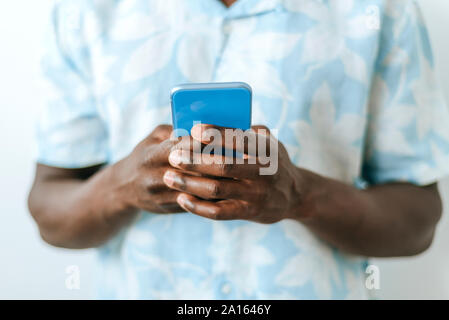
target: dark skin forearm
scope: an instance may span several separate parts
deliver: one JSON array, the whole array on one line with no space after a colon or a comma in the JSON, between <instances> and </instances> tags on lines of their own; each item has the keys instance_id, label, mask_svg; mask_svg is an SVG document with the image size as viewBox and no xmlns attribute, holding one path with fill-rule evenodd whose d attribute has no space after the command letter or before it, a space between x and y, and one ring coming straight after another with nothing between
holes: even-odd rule
<instances>
[{"instance_id":1,"label":"dark skin forearm","mask_svg":"<svg viewBox=\"0 0 449 320\"><path fill-rule=\"evenodd\" d=\"M41 236L47 242L55 246L70 248L85 248L96 247L104 243L132 220L140 209L155 213L174 213L183 211L175 201L179 193L166 187L162 181L162 177L168 166L168 153L176 142L168 140L172 130L170 126L160 125L132 151L130 155L113 165L103 168L99 166L80 169L66 169L37 164L34 184L30 192L28 204L30 211L38 225Z\"/></svg>"},{"instance_id":2,"label":"dark skin forearm","mask_svg":"<svg viewBox=\"0 0 449 320\"><path fill-rule=\"evenodd\" d=\"M94 247L99 246L115 234L135 216L135 210L117 204L121 203L110 197L114 194L111 189L111 183L112 167L102 169L94 167L77 170L70 170L44 166L39 164L37 168L35 182L30 193L29 200L30 211L38 224L41 236L47 242L55 246L76 249Z\"/></svg>"},{"instance_id":3,"label":"dark skin forearm","mask_svg":"<svg viewBox=\"0 0 449 320\"><path fill-rule=\"evenodd\" d=\"M298 220L327 242L344 251L361 255L382 257L415 255L422 252L430 246L434 235L436 225L440 218L442 210L441 202L436 184L425 187L420 187L404 183L394 183L370 187L365 190L360 190L348 185L307 172L311 192L303 202L302 206L292 210L290 218ZM299 212L306 212L305 216Z\"/></svg>"}]
</instances>

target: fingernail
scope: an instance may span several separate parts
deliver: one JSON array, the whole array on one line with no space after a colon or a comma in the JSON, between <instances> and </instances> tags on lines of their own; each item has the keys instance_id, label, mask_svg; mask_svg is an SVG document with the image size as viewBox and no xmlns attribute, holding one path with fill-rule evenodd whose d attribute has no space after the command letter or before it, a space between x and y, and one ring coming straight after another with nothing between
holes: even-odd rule
<instances>
[{"instance_id":1,"label":"fingernail","mask_svg":"<svg viewBox=\"0 0 449 320\"><path fill-rule=\"evenodd\" d=\"M202 139L202 125L200 124L196 124L196 125L192 127L191 132L191 136L195 139L199 141L203 140Z\"/></svg>"},{"instance_id":2,"label":"fingernail","mask_svg":"<svg viewBox=\"0 0 449 320\"><path fill-rule=\"evenodd\" d=\"M183 194L181 194L177 197L177 201L180 205L186 209L190 210L193 209L194 206L192 202L188 199L187 195Z\"/></svg>"},{"instance_id":3,"label":"fingernail","mask_svg":"<svg viewBox=\"0 0 449 320\"><path fill-rule=\"evenodd\" d=\"M175 179L175 173L172 171L166 171L163 177L163 182L170 186L174 185Z\"/></svg>"},{"instance_id":4,"label":"fingernail","mask_svg":"<svg viewBox=\"0 0 449 320\"><path fill-rule=\"evenodd\" d=\"M187 164L190 162L188 158L189 157L185 157L182 150L174 150L176 151L172 151L169 155L169 163L174 166L178 166L181 164Z\"/></svg>"},{"instance_id":5,"label":"fingernail","mask_svg":"<svg viewBox=\"0 0 449 320\"><path fill-rule=\"evenodd\" d=\"M163 179L166 184L170 187L175 187L179 189L184 190L186 189L186 184L184 178L184 176L180 173L179 173L169 170L164 174Z\"/></svg>"},{"instance_id":6,"label":"fingernail","mask_svg":"<svg viewBox=\"0 0 449 320\"><path fill-rule=\"evenodd\" d=\"M180 205L184 205L184 204L186 200L186 196L184 194L180 194L179 196L178 194L177 201Z\"/></svg>"}]
</instances>

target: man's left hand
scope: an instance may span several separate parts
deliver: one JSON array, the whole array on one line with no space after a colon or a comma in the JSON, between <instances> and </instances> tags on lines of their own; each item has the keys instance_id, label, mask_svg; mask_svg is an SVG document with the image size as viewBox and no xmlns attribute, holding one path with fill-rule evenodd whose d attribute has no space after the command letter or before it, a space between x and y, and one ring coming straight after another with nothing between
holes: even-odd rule
<instances>
[{"instance_id":1,"label":"man's left hand","mask_svg":"<svg viewBox=\"0 0 449 320\"><path fill-rule=\"evenodd\" d=\"M301 170L293 165L284 146L272 136L268 128L261 126L255 126L247 132L235 131L236 139L226 139L225 130L235 130L228 128L223 128L210 125L201 124L195 126L191 132L191 137L184 137L173 149L169 156L169 161L173 168L168 170L165 174L163 180L168 187L182 192L177 199L179 205L189 212L208 218L216 220L248 220L261 223L274 223L286 218L292 217L293 212L297 210L305 193L306 188L305 177ZM195 157L201 161L195 161L194 151L195 140L198 145L221 148L237 151L244 158L238 159L235 153L231 156L224 154L197 153ZM271 174L261 174L267 167L266 157L261 159L264 155L269 155L270 161L277 161L276 171ZM219 133L223 139L216 139L216 133L212 142L209 132ZM242 134L247 136L243 140Z\"/></svg>"}]
</instances>

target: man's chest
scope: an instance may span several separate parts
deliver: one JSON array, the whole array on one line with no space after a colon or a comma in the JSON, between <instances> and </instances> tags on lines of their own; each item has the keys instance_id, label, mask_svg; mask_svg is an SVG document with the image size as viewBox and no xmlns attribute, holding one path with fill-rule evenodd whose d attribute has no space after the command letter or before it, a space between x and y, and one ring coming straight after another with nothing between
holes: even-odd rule
<instances>
[{"instance_id":1,"label":"man's chest","mask_svg":"<svg viewBox=\"0 0 449 320\"><path fill-rule=\"evenodd\" d=\"M245 80L252 85L256 96L275 98L294 94L300 85L307 86L307 82L324 74L342 78L347 77L366 85L370 76L369 67L377 48L377 42L371 38L375 32L365 25L361 16L353 13L355 6L352 2L345 7L326 5L314 0L301 1L271 1L277 4L258 14L250 14L251 8L233 16L225 12L193 8L188 1L171 1L163 6L161 1L152 1L152 7L119 7L114 10L109 21L100 23L103 35L89 47L93 71L95 90L101 98L117 89L135 86L150 86L159 91L166 91L179 82L201 82L231 80ZM158 104L169 101L167 95L154 94ZM240 5L239 0L229 11ZM268 1L255 1L261 5ZM204 0L197 3L209 3ZM326 80L322 78L313 81Z\"/></svg>"},{"instance_id":2,"label":"man's chest","mask_svg":"<svg viewBox=\"0 0 449 320\"><path fill-rule=\"evenodd\" d=\"M338 119L344 119L347 112L359 114L363 124L371 71L369 66L376 50L376 42L371 39L373 31L363 29L365 33L354 35L344 19L323 9L320 13L306 12L304 8L288 10L284 7L278 7L259 15L250 15L232 19L224 16L179 10L180 8L161 9L160 13L142 12L118 14L105 33L102 40L92 45L91 50L94 84L102 114L109 128L112 153L119 158L129 152L132 147L157 125L161 123L170 123L169 93L171 88L180 83L222 81L245 81L253 87L253 124L263 124L279 131L280 138L289 146L305 145L303 135L307 134L313 137L315 148L309 143L308 147L318 149L310 152L320 152L331 146L333 140L321 133L338 129ZM341 140L336 133L337 146L352 144L361 134L362 128L356 127L354 131L354 140ZM315 117L315 113L322 113L322 118Z\"/></svg>"}]
</instances>

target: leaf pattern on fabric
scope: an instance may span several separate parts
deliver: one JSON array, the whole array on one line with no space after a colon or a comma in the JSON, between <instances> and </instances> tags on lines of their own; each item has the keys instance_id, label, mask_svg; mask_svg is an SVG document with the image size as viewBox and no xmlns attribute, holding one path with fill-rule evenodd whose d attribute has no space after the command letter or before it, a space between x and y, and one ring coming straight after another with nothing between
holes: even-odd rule
<instances>
[{"instance_id":1,"label":"leaf pattern on fabric","mask_svg":"<svg viewBox=\"0 0 449 320\"><path fill-rule=\"evenodd\" d=\"M219 274L224 273L227 279L236 286L238 290L248 295L252 295L257 291L259 278L258 271L258 267L268 265L274 262L274 257L270 251L258 243L268 232L269 227L258 224L248 224L229 230L223 222L216 222L212 224L213 230L212 242L208 251L213 261L213 265L212 269L214 274ZM238 245L238 250L235 249Z\"/></svg>"},{"instance_id":2,"label":"leaf pattern on fabric","mask_svg":"<svg viewBox=\"0 0 449 320\"><path fill-rule=\"evenodd\" d=\"M327 245L319 240L298 222L290 220L284 220L281 224L287 238L290 239L298 250L298 253L289 259L276 278L276 282L281 285L288 287L303 286L310 281L313 285L316 294L319 299L332 299L332 285L334 282L338 286L342 285L339 275L338 265L335 260L332 249Z\"/></svg>"},{"instance_id":3,"label":"leaf pattern on fabric","mask_svg":"<svg viewBox=\"0 0 449 320\"><path fill-rule=\"evenodd\" d=\"M414 0L238 0L229 10L217 0L60 0L55 5L42 64L44 82L42 87L47 97L37 128L38 162L56 167L79 168L100 164L112 164L127 156L157 125L170 123L170 90L176 85L187 82L244 81L253 87L252 124L267 124L287 149L295 165L350 184L360 180L372 185L401 181L422 185L431 184L449 174L449 114L435 79L433 60L424 21ZM188 213L168 215L141 212L137 219L98 250L98 270L96 277L99 299L268 299L365 298L363 258L345 255L322 242L299 223L290 220L271 225L261 225L245 221L214 222ZM373 5L380 10L379 30L367 26L367 10Z\"/></svg>"},{"instance_id":4,"label":"leaf pattern on fabric","mask_svg":"<svg viewBox=\"0 0 449 320\"><path fill-rule=\"evenodd\" d=\"M336 120L336 109L332 99L330 90L328 85L324 84L321 88L317 90L311 104L309 113L310 117L310 121L300 120L290 122L289 125L294 132L299 145L299 157L297 164L301 167L306 168L315 172L320 172L327 176L352 181L357 173L357 156L358 150L354 143L362 138L364 125L364 120L361 115L353 114L345 114ZM352 169L356 171L348 171Z\"/></svg>"},{"instance_id":5,"label":"leaf pattern on fabric","mask_svg":"<svg viewBox=\"0 0 449 320\"><path fill-rule=\"evenodd\" d=\"M367 66L360 55L350 49L346 44L346 40L361 39L367 38L375 32L366 26L366 14L351 15L354 7L354 0L330 1L327 3L323 1L306 1L286 0L284 2L287 9L296 12L302 13L315 20L315 25L306 33L304 43L304 50L302 56L302 62L306 64L312 64L311 68L316 68L334 59L338 59L343 63L346 74L351 77L359 81L366 83L367 77Z\"/></svg>"}]
</instances>

